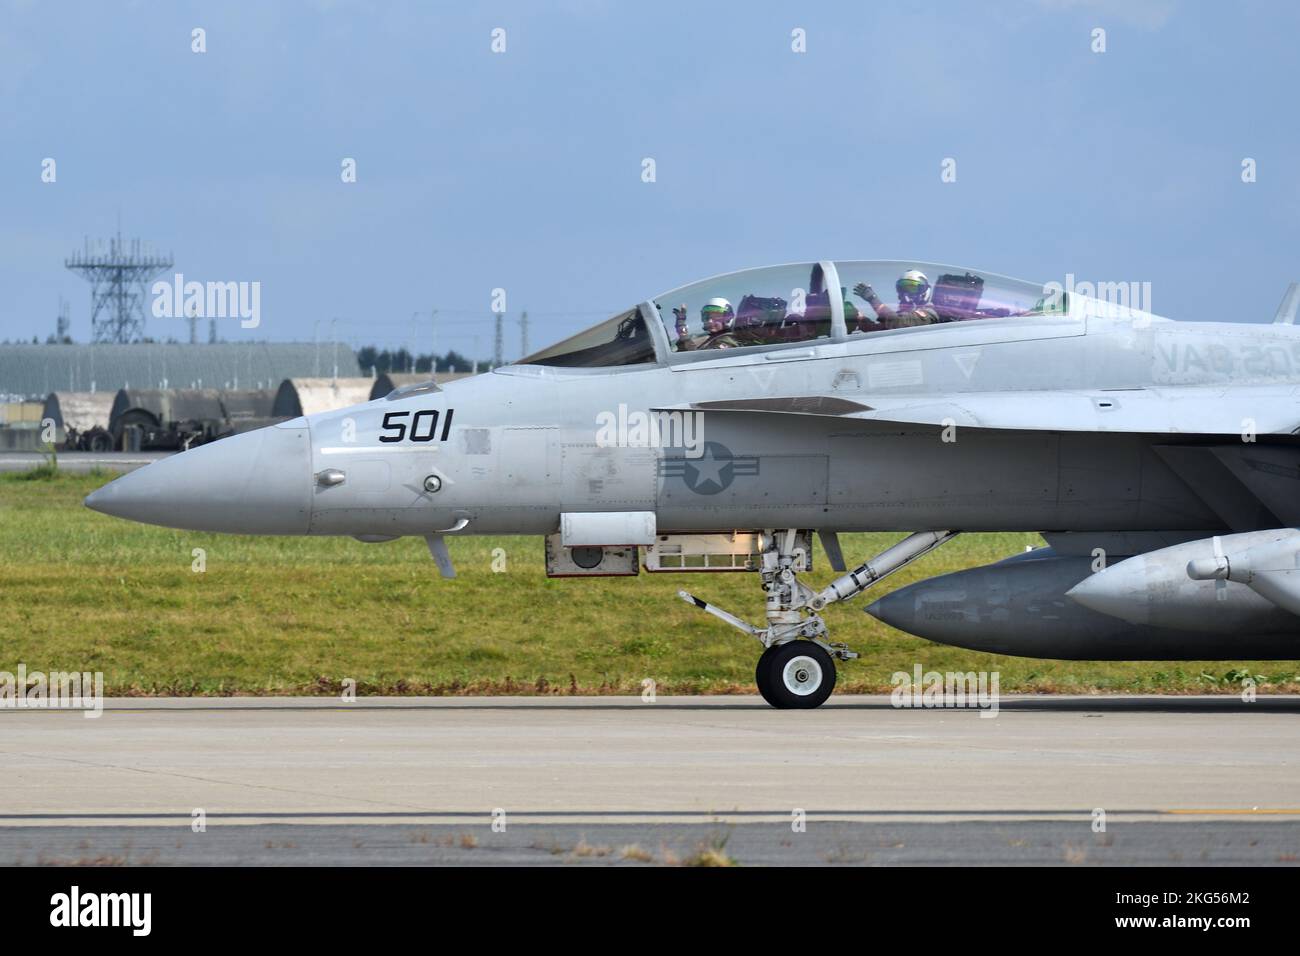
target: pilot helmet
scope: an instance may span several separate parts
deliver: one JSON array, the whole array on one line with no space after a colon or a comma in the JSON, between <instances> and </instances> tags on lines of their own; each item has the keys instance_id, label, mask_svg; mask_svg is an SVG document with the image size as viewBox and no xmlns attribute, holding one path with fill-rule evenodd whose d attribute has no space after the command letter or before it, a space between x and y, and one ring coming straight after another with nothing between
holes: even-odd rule
<instances>
[{"instance_id":1,"label":"pilot helmet","mask_svg":"<svg viewBox=\"0 0 1300 956\"><path fill-rule=\"evenodd\" d=\"M896 289L900 303L912 305L921 305L929 301L931 289L928 279L925 274L918 270L913 269L906 272L897 280Z\"/></svg>"},{"instance_id":2,"label":"pilot helmet","mask_svg":"<svg viewBox=\"0 0 1300 956\"><path fill-rule=\"evenodd\" d=\"M716 297L711 299L701 308L701 317L705 331L714 334L725 330L733 319L734 315L731 305L725 298Z\"/></svg>"}]
</instances>

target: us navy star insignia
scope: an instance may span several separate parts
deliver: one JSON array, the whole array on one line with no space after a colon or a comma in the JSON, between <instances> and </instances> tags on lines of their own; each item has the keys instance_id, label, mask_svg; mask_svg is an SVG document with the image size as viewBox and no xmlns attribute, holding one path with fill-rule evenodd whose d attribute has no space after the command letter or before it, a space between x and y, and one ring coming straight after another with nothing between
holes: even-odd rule
<instances>
[{"instance_id":1,"label":"us navy star insignia","mask_svg":"<svg viewBox=\"0 0 1300 956\"><path fill-rule=\"evenodd\" d=\"M757 456L736 456L725 446L717 442L706 442L701 456L697 458L674 457L662 459L660 463L660 476L667 478L681 478L689 490L698 494L710 495L719 493L729 487L736 476L750 476L759 474L759 461Z\"/></svg>"}]
</instances>

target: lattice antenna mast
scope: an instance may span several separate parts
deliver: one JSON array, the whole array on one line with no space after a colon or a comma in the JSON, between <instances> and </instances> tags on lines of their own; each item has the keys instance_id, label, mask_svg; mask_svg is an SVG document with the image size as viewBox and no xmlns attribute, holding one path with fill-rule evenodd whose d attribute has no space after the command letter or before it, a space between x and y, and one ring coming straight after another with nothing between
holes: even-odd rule
<instances>
[{"instance_id":1,"label":"lattice antenna mast","mask_svg":"<svg viewBox=\"0 0 1300 956\"><path fill-rule=\"evenodd\" d=\"M105 241L97 240L93 247L87 237L84 249L65 260L65 266L80 275L91 284L91 315L92 341L96 343L118 343L137 342L144 338L145 317L144 308L147 284L174 266L170 256L157 255L143 247L140 239L123 240L119 231L116 237Z\"/></svg>"}]
</instances>

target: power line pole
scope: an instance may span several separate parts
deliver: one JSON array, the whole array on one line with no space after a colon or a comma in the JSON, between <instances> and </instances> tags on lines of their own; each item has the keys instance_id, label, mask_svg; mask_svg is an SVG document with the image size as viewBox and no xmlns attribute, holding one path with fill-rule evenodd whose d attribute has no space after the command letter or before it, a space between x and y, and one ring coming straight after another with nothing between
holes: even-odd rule
<instances>
[{"instance_id":1,"label":"power line pole","mask_svg":"<svg viewBox=\"0 0 1300 956\"><path fill-rule=\"evenodd\" d=\"M332 378L336 383L338 376L338 339L336 329L338 318L331 318L330 325L330 332L333 345L332 366Z\"/></svg>"},{"instance_id":2,"label":"power line pole","mask_svg":"<svg viewBox=\"0 0 1300 956\"><path fill-rule=\"evenodd\" d=\"M437 308L431 308L431 357L430 380L436 380L438 356L437 349L436 322Z\"/></svg>"},{"instance_id":3,"label":"power line pole","mask_svg":"<svg viewBox=\"0 0 1300 956\"><path fill-rule=\"evenodd\" d=\"M521 314L520 318L521 358L527 357L531 354L529 346L528 325L528 315L525 309Z\"/></svg>"},{"instance_id":4,"label":"power line pole","mask_svg":"<svg viewBox=\"0 0 1300 956\"><path fill-rule=\"evenodd\" d=\"M407 350L407 373L410 374L414 372L415 368L415 356L416 344L418 341L418 311L413 311L411 318L411 328L409 340L409 347Z\"/></svg>"},{"instance_id":5,"label":"power line pole","mask_svg":"<svg viewBox=\"0 0 1300 956\"><path fill-rule=\"evenodd\" d=\"M61 344L66 341L70 341L69 333L70 331L70 324L69 305L60 295L59 300L59 311L56 326L56 342Z\"/></svg>"}]
</instances>

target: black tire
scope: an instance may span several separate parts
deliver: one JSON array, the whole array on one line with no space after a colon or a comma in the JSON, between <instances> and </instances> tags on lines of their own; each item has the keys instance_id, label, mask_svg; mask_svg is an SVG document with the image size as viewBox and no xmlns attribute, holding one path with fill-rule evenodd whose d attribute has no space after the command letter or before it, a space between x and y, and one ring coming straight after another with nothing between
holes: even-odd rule
<instances>
[{"instance_id":1,"label":"black tire","mask_svg":"<svg viewBox=\"0 0 1300 956\"><path fill-rule=\"evenodd\" d=\"M770 686L769 673L771 656L776 649L775 647L765 648L756 664L755 675L755 681L759 691L765 701L775 706L769 691Z\"/></svg>"},{"instance_id":2,"label":"black tire","mask_svg":"<svg viewBox=\"0 0 1300 956\"><path fill-rule=\"evenodd\" d=\"M778 709L809 709L818 707L830 697L836 682L836 667L829 653L817 643L807 640L796 640L767 650L759 660L759 670L762 675L758 680L760 692L767 702Z\"/></svg>"}]
</instances>

